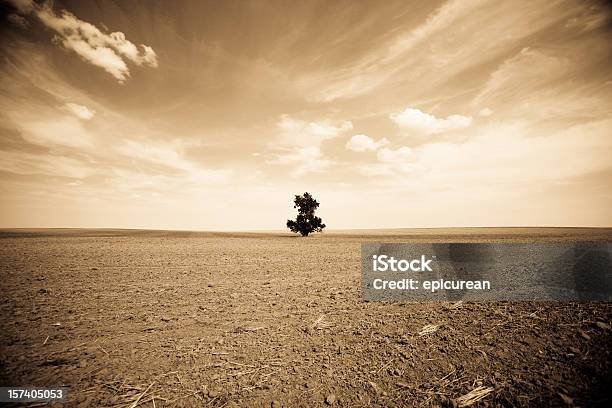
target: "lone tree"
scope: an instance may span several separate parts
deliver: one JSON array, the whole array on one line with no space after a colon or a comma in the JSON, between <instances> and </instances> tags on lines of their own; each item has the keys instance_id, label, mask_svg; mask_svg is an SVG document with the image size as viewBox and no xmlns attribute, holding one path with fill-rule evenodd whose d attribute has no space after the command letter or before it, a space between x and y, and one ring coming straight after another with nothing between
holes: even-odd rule
<instances>
[{"instance_id":1,"label":"lone tree","mask_svg":"<svg viewBox=\"0 0 612 408\"><path fill-rule=\"evenodd\" d=\"M322 223L322 219L314 215L315 211L319 206L319 203L306 191L302 196L296 195L294 199L294 208L298 208L298 214L296 220L287 220L286 226L294 233L299 233L303 236L307 236L313 232L322 232L326 225Z\"/></svg>"}]
</instances>

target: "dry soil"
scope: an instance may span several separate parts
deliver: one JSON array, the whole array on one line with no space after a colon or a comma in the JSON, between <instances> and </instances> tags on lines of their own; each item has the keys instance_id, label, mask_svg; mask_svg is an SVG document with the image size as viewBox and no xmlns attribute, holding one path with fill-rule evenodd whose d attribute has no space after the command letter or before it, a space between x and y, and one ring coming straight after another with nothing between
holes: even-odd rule
<instances>
[{"instance_id":1,"label":"dry soil","mask_svg":"<svg viewBox=\"0 0 612 408\"><path fill-rule=\"evenodd\" d=\"M611 229L449 229L431 230L344 231L302 238L283 233L217 233L111 230L5 230L0 233L0 386L70 386L68 406L216 407L287 406L459 406L473 402L463 396L475 390L484 395L472 406L609 406L612 383L610 358L612 305L608 303L503 302L481 303L363 303L360 293L360 243L365 242L462 242L612 240Z\"/></svg>"}]
</instances>

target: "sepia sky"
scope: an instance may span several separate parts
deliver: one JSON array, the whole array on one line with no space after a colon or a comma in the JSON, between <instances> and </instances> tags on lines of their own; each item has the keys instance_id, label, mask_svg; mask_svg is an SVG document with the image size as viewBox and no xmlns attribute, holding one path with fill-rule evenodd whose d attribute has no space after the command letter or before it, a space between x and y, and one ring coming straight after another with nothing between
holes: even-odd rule
<instances>
[{"instance_id":1,"label":"sepia sky","mask_svg":"<svg viewBox=\"0 0 612 408\"><path fill-rule=\"evenodd\" d=\"M612 226L612 10L603 3L580 1L253 1L56 1L52 3L13 0L0 2L0 227L104 227L233 230L280 229L293 214L292 195L309 191L321 202L320 214L329 228L369 228L471 226Z\"/></svg>"}]
</instances>

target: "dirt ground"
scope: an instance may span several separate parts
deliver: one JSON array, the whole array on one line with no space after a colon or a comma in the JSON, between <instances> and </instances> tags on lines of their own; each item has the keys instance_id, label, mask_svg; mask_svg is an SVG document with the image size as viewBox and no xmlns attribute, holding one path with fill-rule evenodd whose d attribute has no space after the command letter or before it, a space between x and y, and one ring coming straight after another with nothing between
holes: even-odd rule
<instances>
[{"instance_id":1,"label":"dirt ground","mask_svg":"<svg viewBox=\"0 0 612 408\"><path fill-rule=\"evenodd\" d=\"M611 229L459 229L342 232L302 238L282 233L220 233L88 230L1 231L0 236L0 386L69 386L69 407L120 406L124 407L385 406L468 406L472 401L463 396L475 390L484 395L471 406L611 406L611 303L445 303L363 303L360 293L360 243L365 242L467 242L569 240L612 240Z\"/></svg>"}]
</instances>

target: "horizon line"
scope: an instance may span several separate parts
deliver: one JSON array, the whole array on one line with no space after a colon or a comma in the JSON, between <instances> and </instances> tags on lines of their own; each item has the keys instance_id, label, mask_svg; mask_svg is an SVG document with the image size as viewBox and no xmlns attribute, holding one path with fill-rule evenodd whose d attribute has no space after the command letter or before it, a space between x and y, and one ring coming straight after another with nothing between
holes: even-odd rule
<instances>
[{"instance_id":1,"label":"horizon line","mask_svg":"<svg viewBox=\"0 0 612 408\"><path fill-rule=\"evenodd\" d=\"M237 233L241 232L246 233L274 233L285 232L289 234L294 234L286 229L229 229L225 230L211 229L183 229L161 228L113 227L0 227L0 232L20 230L22 231L33 230L91 230L124 231L181 232L198 232L221 233ZM369 231L392 230L437 230L460 229L612 229L612 226L455 226L433 227L384 227L362 228L341 228L327 229L319 233L331 232L354 231Z\"/></svg>"}]
</instances>

